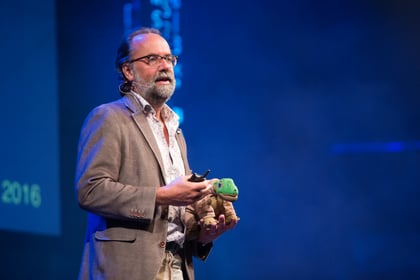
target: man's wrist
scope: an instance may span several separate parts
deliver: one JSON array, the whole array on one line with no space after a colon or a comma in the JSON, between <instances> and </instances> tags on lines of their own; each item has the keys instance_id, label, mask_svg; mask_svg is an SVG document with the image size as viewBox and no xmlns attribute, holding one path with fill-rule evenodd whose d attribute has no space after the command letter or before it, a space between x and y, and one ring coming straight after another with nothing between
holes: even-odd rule
<instances>
[{"instance_id":1,"label":"man's wrist","mask_svg":"<svg viewBox=\"0 0 420 280\"><path fill-rule=\"evenodd\" d=\"M163 187L158 187L156 190L156 204L160 205L164 205L168 204L166 199L165 196L166 191L165 186L161 186Z\"/></svg>"}]
</instances>

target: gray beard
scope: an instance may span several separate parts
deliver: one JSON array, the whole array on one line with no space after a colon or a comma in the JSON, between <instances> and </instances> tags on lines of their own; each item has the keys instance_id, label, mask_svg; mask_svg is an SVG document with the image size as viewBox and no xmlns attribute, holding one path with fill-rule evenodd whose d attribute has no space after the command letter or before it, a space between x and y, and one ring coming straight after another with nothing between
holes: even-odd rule
<instances>
[{"instance_id":1,"label":"gray beard","mask_svg":"<svg viewBox=\"0 0 420 280\"><path fill-rule=\"evenodd\" d=\"M162 105L168 101L170 99L174 92L174 86L175 85L172 84L168 85L160 86L158 87L154 86L144 92L145 94L145 99L149 101L152 105Z\"/></svg>"},{"instance_id":2,"label":"gray beard","mask_svg":"<svg viewBox=\"0 0 420 280\"><path fill-rule=\"evenodd\" d=\"M167 85L160 86L156 86L152 83L144 83L134 82L134 85L137 93L139 94L149 102L152 106L155 105L160 106L167 102L171 97L173 94L175 89L175 85L174 83Z\"/></svg>"}]
</instances>

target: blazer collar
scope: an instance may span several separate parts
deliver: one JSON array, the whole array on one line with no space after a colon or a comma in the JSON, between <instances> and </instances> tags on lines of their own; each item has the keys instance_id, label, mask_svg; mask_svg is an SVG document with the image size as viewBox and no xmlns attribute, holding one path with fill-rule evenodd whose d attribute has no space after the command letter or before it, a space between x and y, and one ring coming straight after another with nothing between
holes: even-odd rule
<instances>
[{"instance_id":1,"label":"blazer collar","mask_svg":"<svg viewBox=\"0 0 420 280\"><path fill-rule=\"evenodd\" d=\"M125 94L122 98L122 100L125 105L131 112L136 113L143 110L140 103L137 101L136 97L132 94Z\"/></svg>"}]
</instances>

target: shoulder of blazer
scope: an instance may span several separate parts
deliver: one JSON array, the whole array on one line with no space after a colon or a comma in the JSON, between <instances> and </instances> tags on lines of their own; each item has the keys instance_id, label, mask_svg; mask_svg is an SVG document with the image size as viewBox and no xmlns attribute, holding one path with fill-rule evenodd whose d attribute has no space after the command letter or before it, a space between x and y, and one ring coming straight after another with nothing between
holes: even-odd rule
<instances>
[{"instance_id":1,"label":"shoulder of blazer","mask_svg":"<svg viewBox=\"0 0 420 280\"><path fill-rule=\"evenodd\" d=\"M130 94L126 94L120 99L127 108L134 113L139 113L137 112L141 111L141 107L139 103L136 101L134 96Z\"/></svg>"}]
</instances>

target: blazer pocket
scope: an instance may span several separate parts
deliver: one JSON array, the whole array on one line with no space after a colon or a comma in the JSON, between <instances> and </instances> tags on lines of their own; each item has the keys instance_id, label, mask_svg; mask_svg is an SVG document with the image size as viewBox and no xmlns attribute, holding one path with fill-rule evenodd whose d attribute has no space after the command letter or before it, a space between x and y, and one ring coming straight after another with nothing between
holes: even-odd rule
<instances>
[{"instance_id":1,"label":"blazer pocket","mask_svg":"<svg viewBox=\"0 0 420 280\"><path fill-rule=\"evenodd\" d=\"M133 229L121 228L110 228L100 231L96 231L95 235L95 239L99 241L117 241L130 242L134 242L136 239L136 233Z\"/></svg>"}]
</instances>

